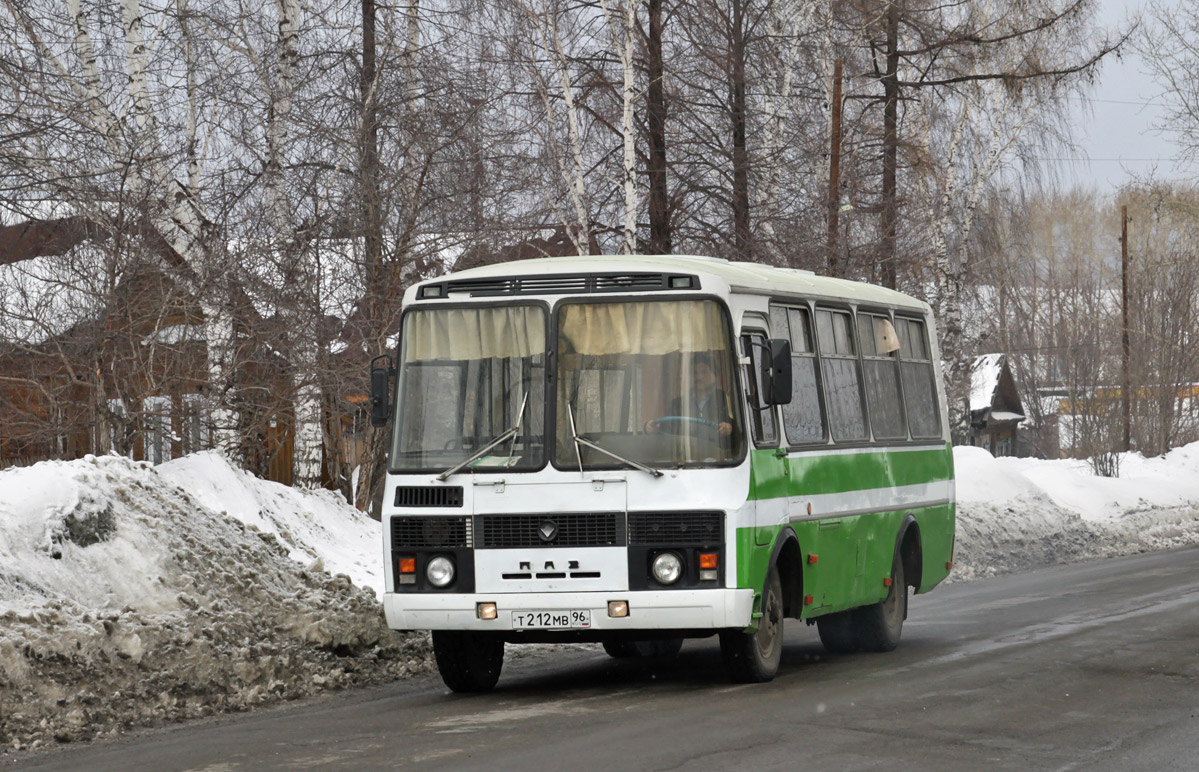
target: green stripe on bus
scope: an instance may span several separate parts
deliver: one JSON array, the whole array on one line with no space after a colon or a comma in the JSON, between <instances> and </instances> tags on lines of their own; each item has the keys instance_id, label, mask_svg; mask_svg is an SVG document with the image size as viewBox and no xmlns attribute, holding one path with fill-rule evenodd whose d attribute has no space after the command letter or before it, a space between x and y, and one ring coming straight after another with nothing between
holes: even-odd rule
<instances>
[{"instance_id":1,"label":"green stripe on bus","mask_svg":"<svg viewBox=\"0 0 1199 772\"><path fill-rule=\"evenodd\" d=\"M754 450L751 455L751 482L749 500L757 500L802 495L830 494L943 481L953 479L952 456L950 446L944 448L898 452L883 450L844 454L817 454L788 458L776 456L775 450Z\"/></svg>"}]
</instances>

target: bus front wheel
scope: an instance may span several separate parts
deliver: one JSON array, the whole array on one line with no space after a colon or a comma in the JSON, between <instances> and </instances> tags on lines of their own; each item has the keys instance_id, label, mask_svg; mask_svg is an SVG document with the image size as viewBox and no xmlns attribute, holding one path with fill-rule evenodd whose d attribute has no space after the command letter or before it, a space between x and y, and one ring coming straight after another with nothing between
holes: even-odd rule
<instances>
[{"instance_id":1,"label":"bus front wheel","mask_svg":"<svg viewBox=\"0 0 1199 772\"><path fill-rule=\"evenodd\" d=\"M771 681L777 673L781 659L783 639L784 606L781 580L777 568L772 566L768 574L761 603L761 616L758 621L758 628L753 634L736 631L720 633L720 645L723 658L733 681L740 683L757 683Z\"/></svg>"},{"instance_id":2,"label":"bus front wheel","mask_svg":"<svg viewBox=\"0 0 1199 772\"><path fill-rule=\"evenodd\" d=\"M434 655L442 680L452 691L460 693L476 693L490 691L497 683L502 667L504 652L504 643L502 639L491 634L462 631L432 631L432 639Z\"/></svg>"}]
</instances>

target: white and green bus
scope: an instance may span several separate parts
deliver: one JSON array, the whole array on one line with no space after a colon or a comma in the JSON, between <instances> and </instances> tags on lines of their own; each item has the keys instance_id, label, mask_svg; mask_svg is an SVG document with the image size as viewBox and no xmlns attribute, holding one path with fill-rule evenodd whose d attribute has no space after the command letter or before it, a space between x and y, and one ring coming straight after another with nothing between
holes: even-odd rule
<instances>
[{"instance_id":1,"label":"white and green bus","mask_svg":"<svg viewBox=\"0 0 1199 772\"><path fill-rule=\"evenodd\" d=\"M953 464L933 320L927 304L892 290L800 271L700 257L607 256L526 260L463 271L415 284L405 295L397 357L372 368L372 421L393 424L383 511L387 621L396 630L431 630L436 660L445 683L454 691L485 691L497 683L506 643L600 642L611 656L672 655L684 639L718 635L725 663L736 682L768 681L779 667L785 618L808 620L830 652L885 651L896 647L907 612L908 592L926 593L944 579L952 567L955 527Z\"/></svg>"}]
</instances>

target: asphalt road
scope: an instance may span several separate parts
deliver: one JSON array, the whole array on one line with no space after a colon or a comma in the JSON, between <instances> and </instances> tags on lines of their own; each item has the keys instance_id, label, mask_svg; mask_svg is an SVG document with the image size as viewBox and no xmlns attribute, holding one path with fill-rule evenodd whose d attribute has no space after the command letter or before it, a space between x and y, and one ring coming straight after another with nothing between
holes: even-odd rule
<instances>
[{"instance_id":1,"label":"asphalt road","mask_svg":"<svg viewBox=\"0 0 1199 772\"><path fill-rule=\"evenodd\" d=\"M424 679L57 752L10 767L43 770L203 770L210 772L289 769L592 770L754 769L759 770L1198 770L1199 761L1199 548L1071 566L937 588L932 594L913 598L900 649L890 654L827 656L813 628L789 619L781 674L769 685L732 685L724 674L715 640L689 641L677 658L657 661L613 661L598 651L559 651L547 656L510 657L496 692L481 697L452 696L437 680Z\"/></svg>"}]
</instances>

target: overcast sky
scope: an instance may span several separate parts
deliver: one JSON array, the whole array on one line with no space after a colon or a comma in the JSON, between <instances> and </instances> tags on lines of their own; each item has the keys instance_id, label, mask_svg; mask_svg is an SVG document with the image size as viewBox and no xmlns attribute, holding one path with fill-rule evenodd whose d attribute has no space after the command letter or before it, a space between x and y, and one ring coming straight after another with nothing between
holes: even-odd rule
<instances>
[{"instance_id":1,"label":"overcast sky","mask_svg":"<svg viewBox=\"0 0 1199 772\"><path fill-rule=\"evenodd\" d=\"M1090 159L1058 161L1057 172L1063 186L1092 185L1104 192L1109 192L1139 176L1154 173L1160 180L1193 179L1194 173L1174 161L1179 151L1169 136L1156 134L1151 127L1162 113L1159 89L1147 73L1139 56L1129 49L1121 59L1109 58L1104 62L1092 94L1092 101L1089 109L1080 105L1074 109L1075 137L1083 153L1063 156L1072 159ZM1123 24L1128 14L1139 10L1143 4L1121 0L1104 0L1099 22L1111 27Z\"/></svg>"}]
</instances>

